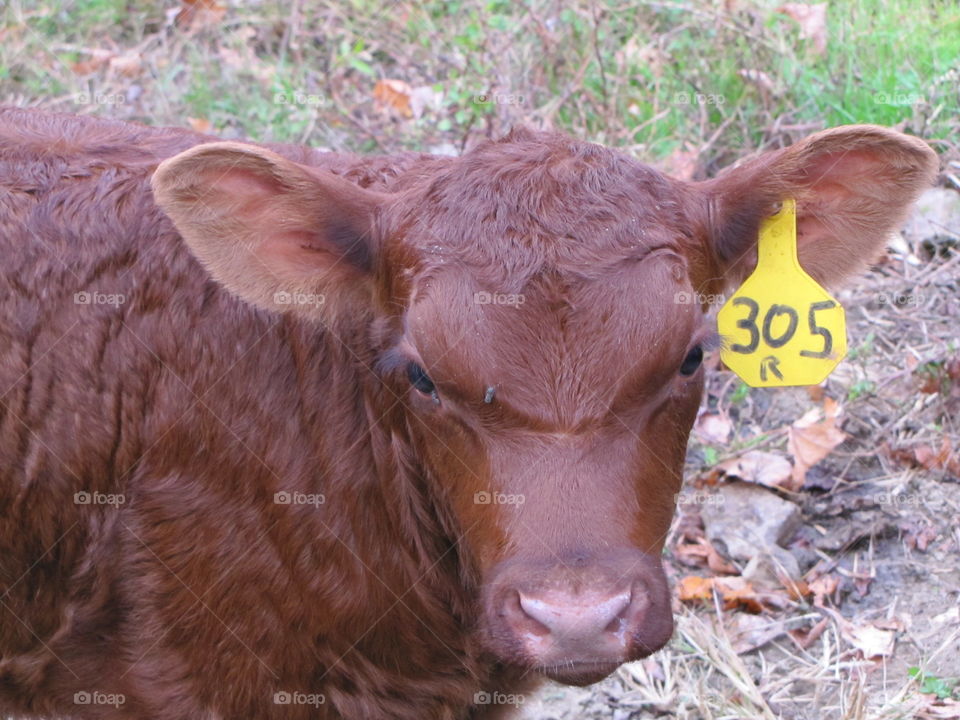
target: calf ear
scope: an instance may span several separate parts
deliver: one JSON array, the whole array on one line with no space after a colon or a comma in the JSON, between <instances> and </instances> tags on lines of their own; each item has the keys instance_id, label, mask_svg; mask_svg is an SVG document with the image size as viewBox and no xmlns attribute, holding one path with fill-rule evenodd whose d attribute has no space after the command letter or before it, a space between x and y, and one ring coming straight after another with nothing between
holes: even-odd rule
<instances>
[{"instance_id":1,"label":"calf ear","mask_svg":"<svg viewBox=\"0 0 960 720\"><path fill-rule=\"evenodd\" d=\"M372 226L378 208L388 197L361 188L332 174L299 165L263 148L237 143L224 142L200 145L161 163L152 177L153 196L178 229L191 250L219 283L240 297L260 307L329 318L335 304L371 289L376 244Z\"/></svg>"},{"instance_id":2,"label":"calf ear","mask_svg":"<svg viewBox=\"0 0 960 720\"><path fill-rule=\"evenodd\" d=\"M803 268L822 284L831 285L860 270L880 253L890 232L900 223L921 191L932 183L938 169L938 157L923 141L883 127L864 125L840 127L817 133L792 146L753 158L709 181L697 184L706 195L706 236L726 286L738 285L755 266L757 235L761 219L774 213L780 201L791 196L797 200L798 257Z\"/></svg>"}]
</instances>

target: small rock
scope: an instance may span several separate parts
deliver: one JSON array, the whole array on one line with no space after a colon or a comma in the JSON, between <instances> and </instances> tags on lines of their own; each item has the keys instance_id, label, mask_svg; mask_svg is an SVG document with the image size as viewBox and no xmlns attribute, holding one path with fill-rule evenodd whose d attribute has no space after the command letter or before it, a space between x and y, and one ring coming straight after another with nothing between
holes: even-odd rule
<instances>
[{"instance_id":1,"label":"small rock","mask_svg":"<svg viewBox=\"0 0 960 720\"><path fill-rule=\"evenodd\" d=\"M790 540L801 524L801 513L796 505L759 486L742 483L731 483L718 487L718 501L711 503L705 503L701 511L707 538L715 545L725 549L728 557L747 562L759 558L752 569L760 576L765 571L774 574L785 572L792 578L797 579L800 573L798 562L783 546Z\"/></svg>"},{"instance_id":2,"label":"small rock","mask_svg":"<svg viewBox=\"0 0 960 720\"><path fill-rule=\"evenodd\" d=\"M793 580L799 580L802 574L798 560L787 550L776 546L758 554L751 558L741 573L742 577L750 581L755 587L762 588L780 587L782 583L780 578L785 576Z\"/></svg>"}]
</instances>

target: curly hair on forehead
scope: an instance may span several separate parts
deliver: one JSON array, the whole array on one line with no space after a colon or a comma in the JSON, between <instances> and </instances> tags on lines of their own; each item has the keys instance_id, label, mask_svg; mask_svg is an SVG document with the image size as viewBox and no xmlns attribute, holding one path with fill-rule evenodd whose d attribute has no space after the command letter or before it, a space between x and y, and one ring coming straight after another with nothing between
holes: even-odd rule
<instances>
[{"instance_id":1,"label":"curly hair on forehead","mask_svg":"<svg viewBox=\"0 0 960 720\"><path fill-rule=\"evenodd\" d=\"M598 145L577 141L567 136L518 128L500 140L488 141L442 169L418 187L410 188L420 197L416 207L405 206L384 220L396 233L395 240L416 250L418 271L429 273L454 262L484 275L483 279L517 288L546 271L570 277L595 278L625 260L638 258L684 233L681 197L676 182L631 158Z\"/></svg>"}]
</instances>

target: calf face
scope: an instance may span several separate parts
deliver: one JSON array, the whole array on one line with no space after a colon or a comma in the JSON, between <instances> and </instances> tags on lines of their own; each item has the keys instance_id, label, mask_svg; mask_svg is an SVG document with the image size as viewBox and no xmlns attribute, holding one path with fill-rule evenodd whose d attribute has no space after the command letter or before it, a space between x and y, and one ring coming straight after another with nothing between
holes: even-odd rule
<instances>
[{"instance_id":1,"label":"calf face","mask_svg":"<svg viewBox=\"0 0 960 720\"><path fill-rule=\"evenodd\" d=\"M936 157L922 141L879 127L853 126L819 133L789 148L757 157L706 183L680 183L611 150L558 135L518 131L435 168L395 195L378 194L255 147L231 143L202 144L161 164L153 179L155 197L214 278L249 303L274 311L299 313L326 327L370 373L364 393L377 397L382 416L371 421L387 425L407 466L426 481L463 564L463 581L477 585L478 634L500 661L576 685L596 681L624 662L661 648L672 632L669 592L659 558L679 488L687 437L701 397L703 353L718 344L699 305L676 300L719 293L744 278L754 264L758 223L785 197L797 198L800 263L827 285L864 266L936 170Z\"/></svg>"}]
</instances>

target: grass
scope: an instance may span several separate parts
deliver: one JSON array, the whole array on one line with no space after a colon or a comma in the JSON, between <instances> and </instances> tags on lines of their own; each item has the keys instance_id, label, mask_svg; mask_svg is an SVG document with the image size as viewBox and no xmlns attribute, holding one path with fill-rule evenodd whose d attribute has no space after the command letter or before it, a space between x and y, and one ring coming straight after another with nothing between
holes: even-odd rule
<instances>
[{"instance_id":1,"label":"grass","mask_svg":"<svg viewBox=\"0 0 960 720\"><path fill-rule=\"evenodd\" d=\"M178 5L147 0L11 0L0 13L0 101L124 117L152 123L181 125L192 117L219 134L360 150L464 148L484 136L501 134L515 123L554 127L657 160L690 150L698 156L698 174L709 174L751 149L784 143L817 128L853 122L901 125L915 133L950 144L956 142L960 103L956 90L960 68L960 7L950 0L851 0L829 3L824 53L774 1L706 3L683 0L643 3L471 0L384 3L356 0L337 2L235 2L211 22L186 29L172 21ZM377 108L372 95L375 82L386 77L443 94L438 108L415 118L399 118ZM140 70L124 73L90 62L98 50L138 59ZM278 97L311 99L280 102Z\"/></svg>"}]
</instances>

